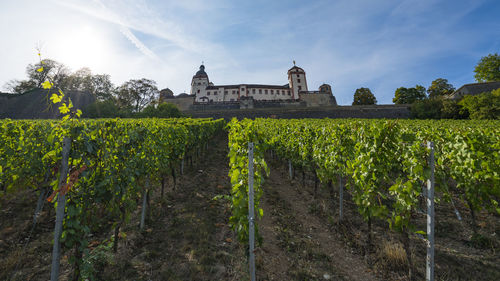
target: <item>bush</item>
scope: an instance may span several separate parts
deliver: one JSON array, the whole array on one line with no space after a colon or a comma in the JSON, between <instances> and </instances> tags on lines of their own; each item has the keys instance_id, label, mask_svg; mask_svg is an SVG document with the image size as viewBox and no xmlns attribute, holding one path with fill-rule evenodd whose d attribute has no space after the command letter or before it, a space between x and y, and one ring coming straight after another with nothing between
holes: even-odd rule
<instances>
[{"instance_id":1,"label":"bush","mask_svg":"<svg viewBox=\"0 0 500 281\"><path fill-rule=\"evenodd\" d=\"M86 118L111 118L118 117L121 111L118 107L114 102L113 100L108 100L104 101L97 101L87 106L83 111L83 117Z\"/></svg>"},{"instance_id":2,"label":"bush","mask_svg":"<svg viewBox=\"0 0 500 281\"><path fill-rule=\"evenodd\" d=\"M468 119L469 115L468 111L461 106L458 101L452 100L443 100L442 103L441 114L441 118L444 119Z\"/></svg>"},{"instance_id":3,"label":"bush","mask_svg":"<svg viewBox=\"0 0 500 281\"><path fill-rule=\"evenodd\" d=\"M181 117L182 115L180 111L175 104L169 103L162 103L155 107L152 105L149 106L144 109L139 115L141 117L147 117L168 118L174 118Z\"/></svg>"},{"instance_id":4,"label":"bush","mask_svg":"<svg viewBox=\"0 0 500 281\"><path fill-rule=\"evenodd\" d=\"M466 95L459 103L463 108L467 110L471 119L500 119L500 88L491 92L487 92L474 96Z\"/></svg>"},{"instance_id":5,"label":"bush","mask_svg":"<svg viewBox=\"0 0 500 281\"><path fill-rule=\"evenodd\" d=\"M424 100L420 100L413 103L410 109L411 117L418 119L441 119L441 113L443 105L442 104L442 100L438 99L426 99Z\"/></svg>"}]
</instances>

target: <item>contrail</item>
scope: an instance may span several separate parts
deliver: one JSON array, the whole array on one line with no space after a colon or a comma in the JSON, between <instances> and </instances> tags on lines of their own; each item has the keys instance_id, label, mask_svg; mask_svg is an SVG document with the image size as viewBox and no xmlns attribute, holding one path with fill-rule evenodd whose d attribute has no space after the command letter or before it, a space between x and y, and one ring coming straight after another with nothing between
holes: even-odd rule
<instances>
[{"instance_id":1,"label":"contrail","mask_svg":"<svg viewBox=\"0 0 500 281\"><path fill-rule=\"evenodd\" d=\"M116 13L109 9L99 0L92 1L97 4L103 9L104 15L101 13L96 13L96 11L88 8L84 6L79 5L75 3L70 3L63 1L56 1L56 3L74 9L91 16L119 25L121 33L141 52L148 57L152 59L159 60L160 58L150 49L137 38L126 25Z\"/></svg>"},{"instance_id":2,"label":"contrail","mask_svg":"<svg viewBox=\"0 0 500 281\"><path fill-rule=\"evenodd\" d=\"M159 59L159 57L151 50L140 41L130 30L130 29L123 25L121 25L120 28L120 32L129 40L145 55L153 59Z\"/></svg>"}]
</instances>

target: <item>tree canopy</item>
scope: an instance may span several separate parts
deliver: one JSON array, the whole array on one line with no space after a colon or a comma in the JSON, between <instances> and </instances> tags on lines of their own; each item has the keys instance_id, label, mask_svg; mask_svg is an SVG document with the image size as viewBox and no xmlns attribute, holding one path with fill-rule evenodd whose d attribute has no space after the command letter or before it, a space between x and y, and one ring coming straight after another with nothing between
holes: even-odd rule
<instances>
[{"instance_id":1,"label":"tree canopy","mask_svg":"<svg viewBox=\"0 0 500 281\"><path fill-rule=\"evenodd\" d=\"M488 56L482 57L476 66L474 70L475 74L475 78L477 82L489 82L500 81L500 55L496 54L489 54Z\"/></svg>"},{"instance_id":2,"label":"tree canopy","mask_svg":"<svg viewBox=\"0 0 500 281\"><path fill-rule=\"evenodd\" d=\"M65 65L54 60L44 58L43 63L29 64L26 69L26 74L28 78L25 80L11 80L3 87L8 91L12 93L23 93L38 88L42 88L42 83L48 79L58 88L64 91L81 91L88 92L94 95L97 100L105 100L111 98L114 87L108 74L93 74L89 68L82 68L72 73Z\"/></svg>"},{"instance_id":3,"label":"tree canopy","mask_svg":"<svg viewBox=\"0 0 500 281\"><path fill-rule=\"evenodd\" d=\"M438 78L434 80L428 88L427 91L429 99L430 98L436 98L446 96L452 94L455 89L452 84L449 84L447 79L439 78Z\"/></svg>"},{"instance_id":4,"label":"tree canopy","mask_svg":"<svg viewBox=\"0 0 500 281\"><path fill-rule=\"evenodd\" d=\"M35 64L29 64L26 68L26 74L29 79L23 80L11 80L4 86L9 92L18 93L23 93L31 90L37 88L42 88L42 83L49 79L55 86L60 87L64 84L65 79L66 79L70 72L68 68L63 64L51 59L44 59L43 64L39 62Z\"/></svg>"},{"instance_id":5,"label":"tree canopy","mask_svg":"<svg viewBox=\"0 0 500 281\"><path fill-rule=\"evenodd\" d=\"M82 68L69 75L63 88L68 90L85 91L90 93L94 95L97 99L101 101L106 100L112 97L112 93L115 87L114 86L110 79L110 75L106 74L93 74L89 68Z\"/></svg>"},{"instance_id":6,"label":"tree canopy","mask_svg":"<svg viewBox=\"0 0 500 281\"><path fill-rule=\"evenodd\" d=\"M413 88L409 88L401 87L395 90L395 96L392 101L396 104L411 104L419 100L423 100L426 99L426 88L420 85L417 85Z\"/></svg>"},{"instance_id":7,"label":"tree canopy","mask_svg":"<svg viewBox=\"0 0 500 281\"><path fill-rule=\"evenodd\" d=\"M139 112L147 106L154 102L158 98L159 92L155 81L145 78L137 80L132 79L124 83L118 88L116 92L116 96L118 103L120 107L130 107L135 112Z\"/></svg>"},{"instance_id":8,"label":"tree canopy","mask_svg":"<svg viewBox=\"0 0 500 281\"><path fill-rule=\"evenodd\" d=\"M490 92L486 92L475 96L467 95L458 103L467 110L469 114L471 119L500 119L500 88Z\"/></svg>"},{"instance_id":9,"label":"tree canopy","mask_svg":"<svg viewBox=\"0 0 500 281\"><path fill-rule=\"evenodd\" d=\"M377 103L376 99L374 95L369 88L359 88L355 90L354 99L352 105L372 105Z\"/></svg>"}]
</instances>

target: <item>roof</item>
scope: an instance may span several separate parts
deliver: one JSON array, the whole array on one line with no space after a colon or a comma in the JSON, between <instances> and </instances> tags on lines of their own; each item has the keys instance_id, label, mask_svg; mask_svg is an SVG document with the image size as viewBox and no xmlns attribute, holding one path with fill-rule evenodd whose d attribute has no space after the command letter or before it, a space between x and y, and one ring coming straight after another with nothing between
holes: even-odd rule
<instances>
[{"instance_id":1,"label":"roof","mask_svg":"<svg viewBox=\"0 0 500 281\"><path fill-rule=\"evenodd\" d=\"M497 82L490 82L476 83L466 84L462 86L453 92L450 96L451 99L458 99L460 98L464 95L477 95L485 92L489 92L497 89L500 88L500 81L495 81Z\"/></svg>"},{"instance_id":2,"label":"roof","mask_svg":"<svg viewBox=\"0 0 500 281\"><path fill-rule=\"evenodd\" d=\"M206 90L216 90L220 88L229 89L238 89L241 87L245 87L249 89L256 88L276 89L289 89L289 85L287 84L282 86L278 85L270 85L252 84L240 84L236 85L221 85L207 86Z\"/></svg>"},{"instance_id":3,"label":"roof","mask_svg":"<svg viewBox=\"0 0 500 281\"><path fill-rule=\"evenodd\" d=\"M205 71L205 66L202 64L199 69L194 76L194 77L198 78L202 78L204 77L208 78L208 76Z\"/></svg>"},{"instance_id":4,"label":"roof","mask_svg":"<svg viewBox=\"0 0 500 281\"><path fill-rule=\"evenodd\" d=\"M301 68L297 66L294 65L293 67L288 70L288 72L304 72L305 74L305 71Z\"/></svg>"}]
</instances>

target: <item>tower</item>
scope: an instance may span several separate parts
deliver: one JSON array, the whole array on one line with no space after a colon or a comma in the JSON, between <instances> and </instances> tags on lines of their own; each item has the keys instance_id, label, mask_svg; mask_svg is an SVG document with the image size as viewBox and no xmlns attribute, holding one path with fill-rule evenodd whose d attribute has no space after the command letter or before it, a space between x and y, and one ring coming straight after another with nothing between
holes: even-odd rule
<instances>
[{"instance_id":1,"label":"tower","mask_svg":"<svg viewBox=\"0 0 500 281\"><path fill-rule=\"evenodd\" d=\"M205 71L205 66L202 64L199 69L193 77L192 79L191 88L191 95L195 95L196 97L195 101L205 101L201 98L205 97L206 99L206 87L209 86L209 81L208 76Z\"/></svg>"},{"instance_id":2,"label":"tower","mask_svg":"<svg viewBox=\"0 0 500 281\"><path fill-rule=\"evenodd\" d=\"M299 97L299 92L304 91L308 91L307 86L305 71L301 68L295 65L295 60L294 62L294 66L290 69L288 71L288 76L289 86L292 92L292 99L298 99Z\"/></svg>"}]
</instances>

